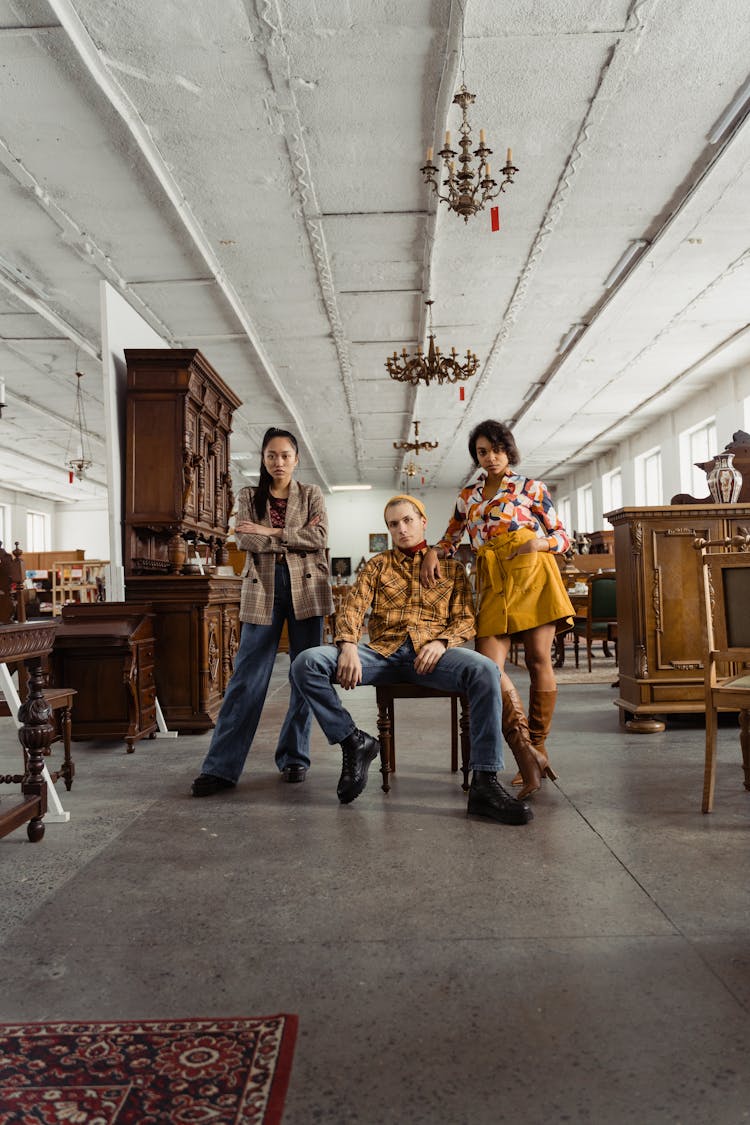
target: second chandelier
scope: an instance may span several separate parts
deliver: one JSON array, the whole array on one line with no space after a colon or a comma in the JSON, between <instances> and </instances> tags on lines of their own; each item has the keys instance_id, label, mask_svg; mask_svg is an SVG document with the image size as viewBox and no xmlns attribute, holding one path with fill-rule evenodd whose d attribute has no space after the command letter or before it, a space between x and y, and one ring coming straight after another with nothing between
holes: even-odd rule
<instances>
[{"instance_id":1,"label":"second chandelier","mask_svg":"<svg viewBox=\"0 0 750 1125\"><path fill-rule=\"evenodd\" d=\"M427 354L419 347L414 355L409 357L404 346L400 357L396 351L386 359L385 365L392 379L417 385L421 383L428 385L434 380L440 385L445 382L453 383L466 380L475 374L479 366L478 356L467 349L465 362L459 361L455 347L451 349L451 355L443 355L435 343L435 337L432 319L432 300L427 300L429 324L429 342Z\"/></svg>"}]
</instances>

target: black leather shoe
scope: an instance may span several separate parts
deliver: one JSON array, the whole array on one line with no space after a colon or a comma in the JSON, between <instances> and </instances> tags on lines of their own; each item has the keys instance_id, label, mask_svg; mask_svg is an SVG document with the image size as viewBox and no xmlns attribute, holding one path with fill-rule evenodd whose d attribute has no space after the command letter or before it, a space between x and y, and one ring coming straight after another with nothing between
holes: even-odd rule
<instances>
[{"instance_id":1,"label":"black leather shoe","mask_svg":"<svg viewBox=\"0 0 750 1125\"><path fill-rule=\"evenodd\" d=\"M370 763L380 754L380 742L364 731L356 730L341 743L343 755L342 771L337 786L337 794L341 803L349 803L361 794L366 787Z\"/></svg>"},{"instance_id":2,"label":"black leather shoe","mask_svg":"<svg viewBox=\"0 0 750 1125\"><path fill-rule=\"evenodd\" d=\"M305 781L307 771L307 767L300 763L294 763L284 767L282 774L284 781L290 783L299 783Z\"/></svg>"},{"instance_id":3,"label":"black leather shoe","mask_svg":"<svg viewBox=\"0 0 750 1125\"><path fill-rule=\"evenodd\" d=\"M467 813L489 818L504 824L518 825L527 823L534 818L531 809L521 801L514 798L500 785L494 772L480 772L474 771L469 792Z\"/></svg>"},{"instance_id":4,"label":"black leather shoe","mask_svg":"<svg viewBox=\"0 0 750 1125\"><path fill-rule=\"evenodd\" d=\"M226 779L210 774L201 774L192 782L192 795L195 797L205 797L235 787L235 783Z\"/></svg>"}]
</instances>

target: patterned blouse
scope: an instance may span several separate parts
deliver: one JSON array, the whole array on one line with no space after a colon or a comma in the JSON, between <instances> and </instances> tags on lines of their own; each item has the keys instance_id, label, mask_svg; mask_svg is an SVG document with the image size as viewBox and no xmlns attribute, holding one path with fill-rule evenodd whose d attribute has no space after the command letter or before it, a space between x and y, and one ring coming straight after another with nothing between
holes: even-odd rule
<instances>
[{"instance_id":1,"label":"patterned blouse","mask_svg":"<svg viewBox=\"0 0 750 1125\"><path fill-rule=\"evenodd\" d=\"M269 494L268 499L268 511L270 522L272 528L285 528L287 505L287 498L275 498Z\"/></svg>"},{"instance_id":2,"label":"patterned blouse","mask_svg":"<svg viewBox=\"0 0 750 1125\"><path fill-rule=\"evenodd\" d=\"M450 523L443 537L435 546L451 557L467 532L475 552L494 536L523 528L533 530L538 537L547 538L550 552L564 553L571 543L555 510L549 493L544 483L507 471L497 493L488 500L483 500L482 489L487 477L484 473L473 483L460 491Z\"/></svg>"}]
</instances>

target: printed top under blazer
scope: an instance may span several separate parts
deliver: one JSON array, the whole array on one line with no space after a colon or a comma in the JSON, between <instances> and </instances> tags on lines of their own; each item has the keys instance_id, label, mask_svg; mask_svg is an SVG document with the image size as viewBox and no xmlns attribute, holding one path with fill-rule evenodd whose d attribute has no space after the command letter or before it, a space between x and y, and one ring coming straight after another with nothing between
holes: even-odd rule
<instances>
[{"instance_id":1,"label":"printed top under blazer","mask_svg":"<svg viewBox=\"0 0 750 1125\"><path fill-rule=\"evenodd\" d=\"M271 624L274 598L276 556L284 553L290 576L292 600L295 618L302 619L333 613L333 606L326 549L328 532L327 514L321 489L315 485L305 485L292 480L288 497L285 524L281 539L263 535L234 533L238 547L246 552L239 617L241 621L262 625ZM246 520L271 526L267 509L261 516L254 509L255 488L247 487L239 491L236 521L241 522ZM313 526L307 526L314 516L319 516L319 522Z\"/></svg>"}]
</instances>

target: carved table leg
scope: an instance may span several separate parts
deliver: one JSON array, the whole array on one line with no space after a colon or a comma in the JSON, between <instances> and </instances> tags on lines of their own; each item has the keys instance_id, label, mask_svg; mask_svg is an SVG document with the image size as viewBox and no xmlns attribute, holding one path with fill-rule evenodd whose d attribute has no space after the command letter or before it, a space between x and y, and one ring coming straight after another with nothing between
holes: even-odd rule
<instances>
[{"instance_id":1,"label":"carved table leg","mask_svg":"<svg viewBox=\"0 0 750 1125\"><path fill-rule=\"evenodd\" d=\"M49 747L54 734L52 711L43 694L43 676L41 658L37 657L25 661L29 672L28 698L20 707L18 717L22 725L19 730L19 739L24 749L28 766L22 785L22 794L26 799L35 798L39 801L38 813L28 821L27 834L30 842L37 842L43 839L45 828L42 818L47 809L47 786L43 776L44 755L49 753Z\"/></svg>"}]
</instances>

